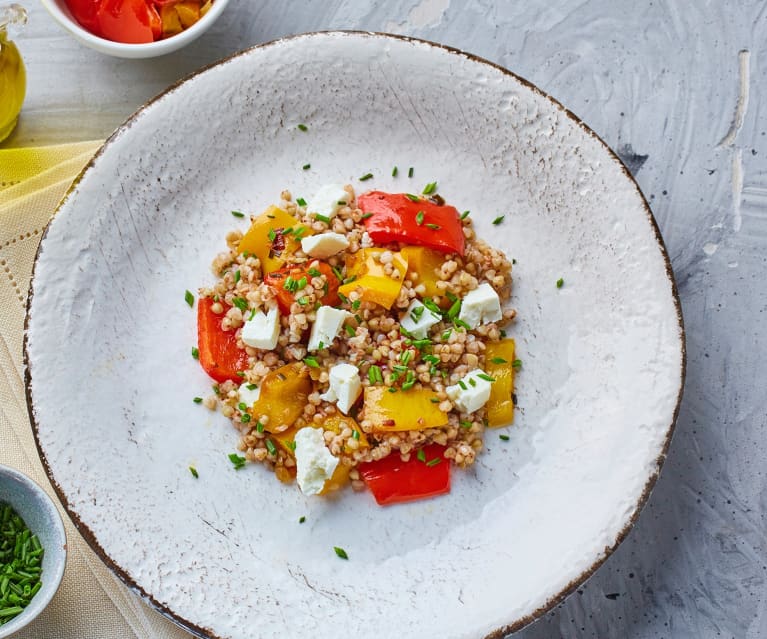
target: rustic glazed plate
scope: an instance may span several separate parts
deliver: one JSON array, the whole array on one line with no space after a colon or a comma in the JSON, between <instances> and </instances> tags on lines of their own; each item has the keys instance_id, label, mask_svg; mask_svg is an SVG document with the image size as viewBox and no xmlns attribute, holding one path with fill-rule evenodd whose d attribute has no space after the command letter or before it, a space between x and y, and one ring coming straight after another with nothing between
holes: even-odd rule
<instances>
[{"instance_id":1,"label":"rustic glazed plate","mask_svg":"<svg viewBox=\"0 0 767 639\"><path fill-rule=\"evenodd\" d=\"M41 244L31 289L26 344L28 399L41 457L76 526L107 564L131 587L178 623L202 637L252 637L359 637L499 637L543 613L597 568L630 528L659 472L676 416L684 374L683 330L670 267L657 229L638 187L612 152L567 110L527 82L487 62L433 44L389 36L354 33L323 33L282 40L244 52L177 85L138 112L110 138L62 203ZM238 440L227 419L191 402L210 391L210 381L189 354L195 340L195 312L184 302L184 291L213 281L208 267L227 230L247 223L229 215L233 209L260 213L285 188L302 197L329 181L412 193L435 179L445 200L472 212L479 233L516 260L514 302L520 318L511 329L524 364L518 379L519 414L506 442L489 432L485 452L469 472L455 472L451 495L424 502L379 509L370 495L347 492L337 499L308 498L255 465L236 472L227 458ZM347 562L334 555L334 545L347 550ZM375 178L362 184L357 178L370 171Z\"/></svg>"}]
</instances>

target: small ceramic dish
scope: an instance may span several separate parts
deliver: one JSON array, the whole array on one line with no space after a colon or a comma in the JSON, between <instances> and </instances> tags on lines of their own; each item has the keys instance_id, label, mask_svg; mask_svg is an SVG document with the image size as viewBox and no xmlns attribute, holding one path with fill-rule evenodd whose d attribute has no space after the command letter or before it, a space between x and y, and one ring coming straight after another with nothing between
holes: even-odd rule
<instances>
[{"instance_id":1,"label":"small ceramic dish","mask_svg":"<svg viewBox=\"0 0 767 639\"><path fill-rule=\"evenodd\" d=\"M100 556L128 585L181 625L203 638L337 637L340 631L359 638L437 636L449 639L501 637L543 614L592 573L626 535L658 476L677 413L684 376L684 332L670 264L649 208L631 175L601 140L564 107L516 75L485 61L432 43L381 34L335 32L296 36L251 49L191 77L148 104L110 138L75 183L42 238L30 290L25 348L27 398L37 442L52 482L76 526ZM232 210L260 213L287 188L296 197L310 197L323 183L349 183L356 189L417 193L434 180L446 202L471 213L477 234L514 260L512 302L519 315L509 330L524 365L515 380L518 408L512 429L486 434L486 447L470 471L453 473L450 494L432 500L379 508L369 493L343 492L334 499L307 497L254 464L235 471L228 457L238 443L229 419L191 400L211 393L211 381L189 353L196 344L196 311L187 305L184 291L211 284L210 264L229 230L248 227ZM202 127L168 126L193 120L200 113L215 113ZM339 559L333 547L345 548L349 560Z\"/></svg>"},{"instance_id":2,"label":"small ceramic dish","mask_svg":"<svg viewBox=\"0 0 767 639\"><path fill-rule=\"evenodd\" d=\"M42 566L42 587L32 599L25 609L10 621L0 626L0 639L11 636L36 618L49 603L59 587L64 571L67 553L65 531L62 520L56 505L43 489L22 473L14 469L0 465L0 504L8 503L24 521L27 526L38 538L44 550Z\"/></svg>"},{"instance_id":3,"label":"small ceramic dish","mask_svg":"<svg viewBox=\"0 0 767 639\"><path fill-rule=\"evenodd\" d=\"M67 6L65 0L41 0L43 5L54 19L76 39L87 46L100 52L111 56L123 58L148 58L160 56L180 49L199 37L214 23L224 10L229 0L215 0L209 11L197 22L190 27L171 37L146 44L130 44L117 42L100 37L90 32L78 23Z\"/></svg>"}]
</instances>

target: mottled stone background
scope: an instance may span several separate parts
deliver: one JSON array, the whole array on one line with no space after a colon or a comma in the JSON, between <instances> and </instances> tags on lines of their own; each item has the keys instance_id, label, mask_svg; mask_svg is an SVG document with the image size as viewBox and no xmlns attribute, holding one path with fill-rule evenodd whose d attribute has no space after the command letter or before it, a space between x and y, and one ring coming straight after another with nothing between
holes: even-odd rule
<instances>
[{"instance_id":1,"label":"mottled stone background","mask_svg":"<svg viewBox=\"0 0 767 639\"><path fill-rule=\"evenodd\" d=\"M497 62L540 86L579 116L618 152L637 178L652 207L672 259L685 315L688 356L687 383L678 426L663 473L638 523L625 542L584 587L549 614L517 635L526 639L561 637L697 638L714 637L767 638L767 484L765 474L767 415L764 321L767 304L767 137L767 48L767 2L752 0L530 0L526 1L454 0L297 0L289 2L234 0L219 22L198 43L158 61L113 60L81 47L55 26L38 3L28 2L32 21L19 43L30 71L28 97L19 129L5 145L37 144L104 137L144 101L190 71L237 50L291 33L331 29L354 29L395 32L442 42Z\"/></svg>"}]
</instances>

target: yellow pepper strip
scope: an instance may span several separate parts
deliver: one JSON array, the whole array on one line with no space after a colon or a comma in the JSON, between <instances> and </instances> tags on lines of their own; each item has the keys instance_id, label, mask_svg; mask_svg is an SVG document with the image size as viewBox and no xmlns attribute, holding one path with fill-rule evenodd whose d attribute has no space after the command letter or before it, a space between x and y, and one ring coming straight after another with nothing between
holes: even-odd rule
<instances>
[{"instance_id":1,"label":"yellow pepper strip","mask_svg":"<svg viewBox=\"0 0 767 639\"><path fill-rule=\"evenodd\" d=\"M408 277L413 273L417 273L418 277L414 282L414 285L423 284L425 288L425 293L420 297L427 297L444 296L444 292L437 288L437 283L440 279L435 273L435 269L438 271L445 259L445 254L426 247L416 246L404 246L400 252L407 261L408 265ZM445 302L450 302L445 297Z\"/></svg>"},{"instance_id":2,"label":"yellow pepper strip","mask_svg":"<svg viewBox=\"0 0 767 639\"><path fill-rule=\"evenodd\" d=\"M408 264L407 260L401 253L388 251L382 248L364 248L346 258L346 274L348 279L354 276L354 280L339 287L339 293L348 296L353 290L360 290L361 300L375 303L389 309L398 297L407 271ZM392 266L399 275L397 279L385 273L383 264L379 261L381 256L385 251L393 254Z\"/></svg>"},{"instance_id":3,"label":"yellow pepper strip","mask_svg":"<svg viewBox=\"0 0 767 639\"><path fill-rule=\"evenodd\" d=\"M200 17L204 16L210 9L213 3L213 0L207 0L202 6L200 10Z\"/></svg>"},{"instance_id":4,"label":"yellow pepper strip","mask_svg":"<svg viewBox=\"0 0 767 639\"><path fill-rule=\"evenodd\" d=\"M293 363L281 367L270 373L261 381L259 398L253 405L251 411L253 418L257 420L264 416L269 417L263 429L271 433L276 433L287 430L303 413L308 397L312 390L312 383L309 376L308 367L302 363Z\"/></svg>"},{"instance_id":5,"label":"yellow pepper strip","mask_svg":"<svg viewBox=\"0 0 767 639\"><path fill-rule=\"evenodd\" d=\"M448 422L447 414L439 410L438 403L430 401L437 397L433 390L427 389L413 389L391 393L386 386L366 386L364 393L364 417L372 423L374 432L378 433L395 431L420 430L445 426Z\"/></svg>"},{"instance_id":6,"label":"yellow pepper strip","mask_svg":"<svg viewBox=\"0 0 767 639\"><path fill-rule=\"evenodd\" d=\"M181 32L183 28L179 15L176 10L175 5L171 4L165 4L160 7L160 13L163 37L169 37Z\"/></svg>"},{"instance_id":7,"label":"yellow pepper strip","mask_svg":"<svg viewBox=\"0 0 767 639\"><path fill-rule=\"evenodd\" d=\"M304 229L301 238L314 234L311 228L302 224L295 218L282 209L272 205L263 213L253 220L250 228L239 242L238 252L254 255L260 260L263 275L280 269L285 263L288 256L297 251L300 246L300 240L296 239L295 234L291 233L285 237L284 247L279 253L273 249L272 243L278 230L291 229L295 232L299 227Z\"/></svg>"},{"instance_id":8,"label":"yellow pepper strip","mask_svg":"<svg viewBox=\"0 0 767 639\"><path fill-rule=\"evenodd\" d=\"M506 426L513 423L514 407L512 396L514 388L514 371L513 364L515 357L515 344L513 339L506 339L499 342L492 342L487 344L485 352L485 372L495 380L491 386L491 393L487 405L487 414L488 426L493 427Z\"/></svg>"},{"instance_id":9,"label":"yellow pepper strip","mask_svg":"<svg viewBox=\"0 0 767 639\"><path fill-rule=\"evenodd\" d=\"M191 26L200 19L200 4L199 0L184 0L177 3L174 6L178 14L181 24L185 29Z\"/></svg>"}]
</instances>

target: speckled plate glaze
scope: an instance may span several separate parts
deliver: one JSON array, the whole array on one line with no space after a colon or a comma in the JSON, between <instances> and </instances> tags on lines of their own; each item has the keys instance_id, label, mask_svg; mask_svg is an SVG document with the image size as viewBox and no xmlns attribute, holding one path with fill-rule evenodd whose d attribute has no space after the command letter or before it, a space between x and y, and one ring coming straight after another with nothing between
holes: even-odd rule
<instances>
[{"instance_id":1,"label":"speckled plate glaze","mask_svg":"<svg viewBox=\"0 0 767 639\"><path fill-rule=\"evenodd\" d=\"M670 439L684 377L684 333L671 271L657 228L638 187L613 153L566 109L522 79L492 64L438 45L390 36L359 33L322 33L281 40L244 52L186 80L144 107L110 138L64 200L41 244L31 289L25 347L29 406L41 456L65 506L84 537L125 582L171 618L198 635L218 638L271 637L499 637L541 615L593 572L627 533L656 479ZM300 197L329 182L350 182L357 188L416 191L435 179L447 201L472 212L479 233L516 259L514 299L520 318L511 330L525 365L518 378L519 411L507 443L490 431L484 453L470 472L455 472L451 495L425 502L379 509L369 494L344 493L339 499L308 498L255 465L236 472L227 458L237 439L227 420L190 401L209 392L210 382L189 354L196 338L195 313L184 303L184 291L212 281L209 265L229 229L247 224L230 216L231 209L260 213L286 187ZM335 557L333 546L346 548L348 562ZM375 179L357 182L368 171Z\"/></svg>"}]
</instances>

